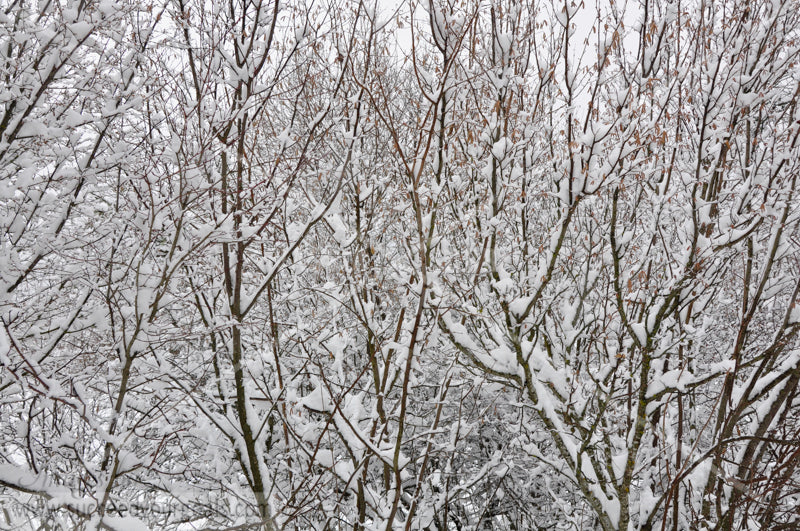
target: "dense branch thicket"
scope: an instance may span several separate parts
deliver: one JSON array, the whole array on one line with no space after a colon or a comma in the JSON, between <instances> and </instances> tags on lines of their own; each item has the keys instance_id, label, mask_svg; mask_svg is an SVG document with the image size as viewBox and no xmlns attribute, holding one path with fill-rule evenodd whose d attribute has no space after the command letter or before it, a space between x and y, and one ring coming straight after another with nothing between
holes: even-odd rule
<instances>
[{"instance_id":1,"label":"dense branch thicket","mask_svg":"<svg viewBox=\"0 0 800 531\"><path fill-rule=\"evenodd\" d=\"M800 524L800 108L800 4L795 0L484 1L438 0L408 2L237 0L3 0L0 9L0 528L83 529L577 530L796 529Z\"/></svg>"}]
</instances>

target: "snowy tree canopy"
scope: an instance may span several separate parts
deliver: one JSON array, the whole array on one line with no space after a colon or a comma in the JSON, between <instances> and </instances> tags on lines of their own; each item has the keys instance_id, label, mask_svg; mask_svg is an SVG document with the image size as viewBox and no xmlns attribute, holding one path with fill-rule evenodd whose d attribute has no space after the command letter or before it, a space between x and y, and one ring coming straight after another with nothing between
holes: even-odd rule
<instances>
[{"instance_id":1,"label":"snowy tree canopy","mask_svg":"<svg viewBox=\"0 0 800 531\"><path fill-rule=\"evenodd\" d=\"M548 0L326 0L2 0L0 17L0 529L529 530L700 530L798 529L800 520L800 5L797 0L656 0L579 2Z\"/></svg>"}]
</instances>

